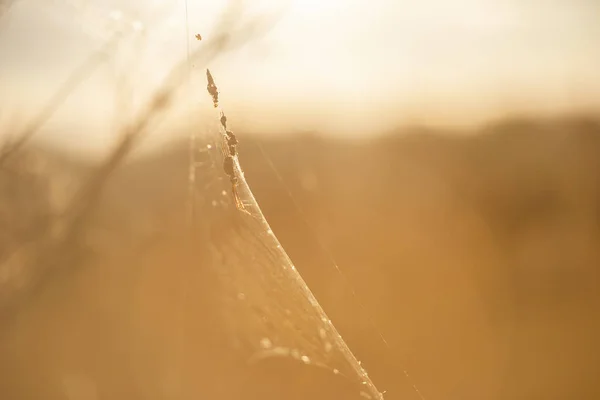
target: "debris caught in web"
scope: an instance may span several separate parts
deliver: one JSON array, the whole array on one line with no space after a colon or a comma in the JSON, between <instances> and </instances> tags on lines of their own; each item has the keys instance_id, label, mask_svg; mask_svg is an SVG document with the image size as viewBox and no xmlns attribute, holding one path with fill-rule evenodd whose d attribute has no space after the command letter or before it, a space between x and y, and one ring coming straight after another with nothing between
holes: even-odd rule
<instances>
[{"instance_id":1,"label":"debris caught in web","mask_svg":"<svg viewBox=\"0 0 600 400\"><path fill-rule=\"evenodd\" d=\"M213 104L216 109L218 106L219 100L218 95L219 97L219 93L213 79L212 74L211 74L209 69L207 69L207 82L208 80L207 88L208 92L211 96L213 100Z\"/></svg>"}]
</instances>

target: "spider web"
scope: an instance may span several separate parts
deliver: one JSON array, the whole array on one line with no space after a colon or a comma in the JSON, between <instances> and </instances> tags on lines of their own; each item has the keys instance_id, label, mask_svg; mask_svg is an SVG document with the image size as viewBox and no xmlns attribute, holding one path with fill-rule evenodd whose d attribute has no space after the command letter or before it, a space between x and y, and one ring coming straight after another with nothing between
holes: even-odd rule
<instances>
[{"instance_id":1,"label":"spider web","mask_svg":"<svg viewBox=\"0 0 600 400\"><path fill-rule=\"evenodd\" d=\"M209 274L215 282L210 299L219 326L225 334L223 354L232 354L238 367L244 365L240 375L252 377L257 374L264 379L261 398L382 398L364 370L349 349L299 274L264 217L244 177L239 161L235 161L235 171L238 177L237 192L244 205L244 210L238 209L233 198L231 183L221 167L224 158L219 148L220 134L217 130L216 135L196 139L196 143L209 143L200 145L199 152L206 160L198 164L195 198L195 218L192 225L193 243L198 244L209 267ZM194 291L194 284L188 280L186 292ZM256 391L254 378L252 386ZM187 353L183 345L182 352Z\"/></svg>"},{"instance_id":2,"label":"spider web","mask_svg":"<svg viewBox=\"0 0 600 400\"><path fill-rule=\"evenodd\" d=\"M183 193L168 219L157 222L149 201L139 197L128 199L127 218L137 222L149 220L150 230L161 231L149 243L125 242L124 223L119 221L100 240L92 238L93 244L109 242L112 254L95 257L91 267L54 283L35 299L10 328L1 332L0 353L5 361L0 371L0 393L12 398L30 398L34 397L80 399L123 398L189 399L206 398L235 399L377 399L383 398L305 283L268 224L245 179L239 160L235 158L236 192L244 206L243 212L235 205L232 182L223 169L222 133L216 124L207 134L194 136L192 151L194 178L190 193L184 156L166 182L156 179L148 187L156 197L161 191ZM175 219L191 216L184 211L185 200L193 204L194 212L186 227L171 222ZM198 64L206 63L217 53L209 53L194 57ZM182 67L175 70L173 86L182 83ZM219 43L236 43L228 35L215 39ZM215 123L219 117L219 107L214 114ZM37 335L44 333L43 342Z\"/></svg>"},{"instance_id":3,"label":"spider web","mask_svg":"<svg viewBox=\"0 0 600 400\"><path fill-rule=\"evenodd\" d=\"M382 398L365 371L349 349L303 280L268 224L245 179L238 157L234 158L234 170L238 180L234 187L222 169L226 150L220 149L224 140L222 130L214 129L212 135L194 139L192 143L200 144L196 151L201 161L197 161L195 189L193 196L195 210L192 226L194 240L208 245L206 253L219 284L216 294L223 325L226 331L232 333L231 341L245 360L251 374L253 369L275 369L279 363L283 369L311 371L303 374L316 376L298 385L291 374L285 397L311 391L310 398L320 398L319 391L338 390L343 387L344 395L371 399ZM235 192L240 199L244 209L236 207ZM331 392L332 398L338 398L343 394ZM219 106L218 112L223 113Z\"/></svg>"}]
</instances>

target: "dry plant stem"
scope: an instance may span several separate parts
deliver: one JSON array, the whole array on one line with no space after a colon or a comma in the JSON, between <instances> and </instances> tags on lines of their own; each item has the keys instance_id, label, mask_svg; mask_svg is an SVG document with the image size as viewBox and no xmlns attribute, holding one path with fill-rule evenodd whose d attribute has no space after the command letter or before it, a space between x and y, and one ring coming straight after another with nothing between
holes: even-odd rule
<instances>
[{"instance_id":1,"label":"dry plant stem","mask_svg":"<svg viewBox=\"0 0 600 400\"><path fill-rule=\"evenodd\" d=\"M116 34L100 49L92 54L84 63L73 72L48 101L36 117L33 118L26 127L17 134L15 140L11 142L5 143L0 152L0 166L12 155L19 151L33 136L55 113L62 105L73 91L95 71L106 59L109 52L113 50L123 35Z\"/></svg>"},{"instance_id":2,"label":"dry plant stem","mask_svg":"<svg viewBox=\"0 0 600 400\"><path fill-rule=\"evenodd\" d=\"M75 69L63 84L54 94L38 114L22 131L15 135L16 139L12 142L4 143L0 150L0 166L13 154L19 151L34 135L55 113L64 103L71 93L75 91L83 81L89 77L115 49L116 47L127 35L121 32L116 32L112 36L99 50L90 55L82 65ZM160 18L163 15L159 13L153 17ZM9 7L15 0L8 0Z\"/></svg>"},{"instance_id":3,"label":"dry plant stem","mask_svg":"<svg viewBox=\"0 0 600 400\"><path fill-rule=\"evenodd\" d=\"M182 76L181 71L187 62L183 62L174 68L159 90L155 94L146 109L136 120L133 124L122 133L121 140L115 149L83 188L73 204L72 210L80 210L74 213L73 220L79 222L73 224L74 228L80 226L82 220L85 220L89 210L100 195L101 190L109 176L123 160L136 142L146 131L150 122L168 109L182 83ZM249 37L243 34L254 30L255 26L251 24L237 31L245 36L239 41L237 35L223 34L219 36L206 47L193 53L191 59L207 63L224 51L234 49L247 41ZM84 203L85 207L76 207ZM66 235L71 238L74 235Z\"/></svg>"},{"instance_id":4,"label":"dry plant stem","mask_svg":"<svg viewBox=\"0 0 600 400\"><path fill-rule=\"evenodd\" d=\"M145 109L121 134L121 138L115 148L79 191L71 203L64 230L59 236L43 246L37 253L27 268L38 271L29 283L9 305L0 311L0 322L5 322L5 318L13 317L52 281L57 279L77 267L81 266L81 255L83 251L80 240L91 215L100 199L101 193L110 175L123 161L137 142L147 131L150 124L164 114L171 104L184 81L187 59L174 67L159 89L155 93ZM263 19L246 24L231 33L222 32L216 35L214 40L206 42L204 46L190 55L190 61L206 64L224 52L238 48L265 31L270 26ZM34 127L27 130L25 140L21 139L19 147L11 147L10 153L24 144L45 120L41 118L37 124L29 125ZM57 108L49 107L50 111L45 112L46 119Z\"/></svg>"},{"instance_id":5,"label":"dry plant stem","mask_svg":"<svg viewBox=\"0 0 600 400\"><path fill-rule=\"evenodd\" d=\"M0 151L0 166L11 156L22 148L33 136L54 114L69 96L99 65L106 56L106 51L117 45L122 36L121 34L115 34L100 50L96 52L80 67L75 71L52 97L38 115L16 137L14 142L5 144ZM252 39L263 34L271 28L276 20L273 16L261 19L256 19L242 27L232 33L225 31L227 23L220 23L214 40L208 43L202 48L191 54L189 59L179 64L172 70L161 89L162 91L175 90L181 86L184 75L183 71L190 62L207 62L223 51L232 50L243 45ZM223 18L231 17L234 13L228 12ZM235 21L227 21L233 25Z\"/></svg>"},{"instance_id":6,"label":"dry plant stem","mask_svg":"<svg viewBox=\"0 0 600 400\"><path fill-rule=\"evenodd\" d=\"M81 243L88 221L100 199L102 190L111 173L117 168L131 150L139 136L147 127L152 120L151 116L157 113L168 105L168 96L157 95L155 100L145 114L148 118L143 118L126 130L117 146L97 170L85 183L71 203L65 223L65 228L58 237L51 242L44 245L34 256L27 270L36 270L35 274L28 283L27 290L23 290L8 306L0 310L0 326L7 322L4 318L16 317L18 310L26 305L28 300L34 299L36 294L40 292L50 281L58 279L75 267L80 266L84 250Z\"/></svg>"},{"instance_id":7,"label":"dry plant stem","mask_svg":"<svg viewBox=\"0 0 600 400\"><path fill-rule=\"evenodd\" d=\"M93 203L99 196L101 189L109 176L123 160L135 144L146 131L150 122L158 117L168 109L182 83L182 68L186 66L186 61L176 66L171 72L161 87L155 94L144 112L140 114L133 124L121 133L122 140L80 192L73 205L72 210L82 210L76 213L72 221L81 221L87 214L86 210L90 207L76 207L81 203ZM256 25L250 24L240 29L236 34L229 34L223 33L205 47L191 54L191 60L206 63L212 60L225 51L234 49L243 44L252 36L247 33L255 31Z\"/></svg>"}]
</instances>

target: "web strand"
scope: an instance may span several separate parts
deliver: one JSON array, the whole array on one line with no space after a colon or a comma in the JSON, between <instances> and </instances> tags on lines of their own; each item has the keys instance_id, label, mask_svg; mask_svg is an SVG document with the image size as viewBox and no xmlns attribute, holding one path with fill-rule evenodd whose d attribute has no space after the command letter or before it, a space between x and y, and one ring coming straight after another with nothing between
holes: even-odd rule
<instances>
[{"instance_id":1,"label":"web strand","mask_svg":"<svg viewBox=\"0 0 600 400\"><path fill-rule=\"evenodd\" d=\"M188 224L193 228L194 226L196 201L195 197L196 173L196 161L195 157L196 151L196 131L192 128L190 132L189 141L189 150L188 185ZM190 39L189 18L188 1L186 0L185 3L186 47L187 69L188 104L190 100L191 70L192 72L191 60Z\"/></svg>"},{"instance_id":2,"label":"web strand","mask_svg":"<svg viewBox=\"0 0 600 400\"><path fill-rule=\"evenodd\" d=\"M260 142L256 142L259 150L270 168L275 175L280 184L287 194L298 213L306 226L311 232L322 251L326 254L329 261L334 267L343 280L348 289L349 289L359 306L367 317L369 323L375 331L380 339L387 349L391 349L390 345L375 321L372 315L364 304L360 299L353 285L337 263L332 253L323 245L316 232L316 231L308 221L302 209L292 194L291 191L271 159ZM399 366L414 391L420 400L427 400L418 388L406 368Z\"/></svg>"}]
</instances>

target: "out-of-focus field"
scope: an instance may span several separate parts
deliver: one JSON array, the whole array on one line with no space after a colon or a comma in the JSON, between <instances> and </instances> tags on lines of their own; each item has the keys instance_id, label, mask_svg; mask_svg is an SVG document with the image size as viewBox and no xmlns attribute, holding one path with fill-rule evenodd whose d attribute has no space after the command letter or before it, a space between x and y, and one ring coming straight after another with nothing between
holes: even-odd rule
<instances>
[{"instance_id":1,"label":"out-of-focus field","mask_svg":"<svg viewBox=\"0 0 600 400\"><path fill-rule=\"evenodd\" d=\"M387 390L386 399L419 398L411 387L414 383L427 399L600 399L600 131L600 124L593 119L575 118L549 121L506 120L471 135L417 130L361 142L308 135L261 139L240 134L240 159L248 181L273 229L307 283L380 390ZM177 248L186 237L181 221L185 211L188 146L184 143L123 166L109 181L94 218L94 232L88 236L90 265L54 277L36 297L15 295L29 282L7 272L7 265L19 265L34 253L36 232L47 229L53 204L61 204L61 191L68 191L69 176L85 174L85 164L40 151L52 160L26 175L14 164L0 174L0 271L2 323L0 327L0 399L153 399L196 398L269 398L270 388L302 378L300 371L285 379L285 368L254 377L243 385L235 380L236 370L220 364L216 336L236 336L219 325L222 318L211 304L214 288L203 269L207 252L200 238L191 248ZM197 385L197 391L178 396L164 388L183 377ZM70 397L56 384L59 370L73 383L63 383L77 394ZM313 393L311 398L354 398L334 388L328 396ZM318 376L308 376L302 386L325 386ZM177 341L183 324L189 327L185 344ZM185 307L180 302L183 288L189 292ZM23 158L23 170L34 161ZM180 370L169 370L165 365L180 365ZM229 385L245 387L239 394Z\"/></svg>"}]
</instances>

